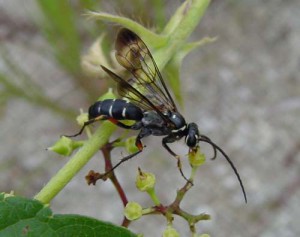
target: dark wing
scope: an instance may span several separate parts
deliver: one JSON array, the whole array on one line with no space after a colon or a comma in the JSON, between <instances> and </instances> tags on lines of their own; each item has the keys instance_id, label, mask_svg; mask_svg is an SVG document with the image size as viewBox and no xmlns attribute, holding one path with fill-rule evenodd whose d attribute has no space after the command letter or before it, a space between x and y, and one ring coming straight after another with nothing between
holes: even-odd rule
<instances>
[{"instance_id":1,"label":"dark wing","mask_svg":"<svg viewBox=\"0 0 300 237\"><path fill-rule=\"evenodd\" d=\"M156 108L154 104L145 96L125 80L107 68L101 65L102 69L117 83L117 87L119 95L130 99L131 102L146 110L154 110L167 122L169 121L166 116L164 116L162 112Z\"/></svg>"},{"instance_id":2,"label":"dark wing","mask_svg":"<svg viewBox=\"0 0 300 237\"><path fill-rule=\"evenodd\" d=\"M143 99L147 97L146 103L144 103L135 97L138 95L131 90L127 91L128 85L124 88L121 87L124 85L119 83L119 94L129 99L138 106L148 110L149 106L153 109L158 110L163 114L167 115L169 111L177 111L176 106L168 90L156 64L149 50L144 42L133 32L127 29L121 29L117 37L116 44L116 58L118 62L130 72L133 76L132 78L126 79L127 84L131 85L138 93L143 95Z\"/></svg>"}]
</instances>

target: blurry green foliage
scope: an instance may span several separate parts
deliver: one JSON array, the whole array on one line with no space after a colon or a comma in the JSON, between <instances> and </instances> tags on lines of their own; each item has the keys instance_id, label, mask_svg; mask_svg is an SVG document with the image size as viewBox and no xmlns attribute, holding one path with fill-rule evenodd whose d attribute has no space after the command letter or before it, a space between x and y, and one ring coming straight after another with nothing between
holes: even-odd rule
<instances>
[{"instance_id":1,"label":"blurry green foliage","mask_svg":"<svg viewBox=\"0 0 300 237\"><path fill-rule=\"evenodd\" d=\"M79 32L76 26L75 13L73 8L69 1L55 0L37 0L37 2L43 15L43 22L41 22L40 26L50 45L51 45L55 55L60 65L68 72L76 76L80 70L80 58L81 44L79 36Z\"/></svg>"}]
</instances>

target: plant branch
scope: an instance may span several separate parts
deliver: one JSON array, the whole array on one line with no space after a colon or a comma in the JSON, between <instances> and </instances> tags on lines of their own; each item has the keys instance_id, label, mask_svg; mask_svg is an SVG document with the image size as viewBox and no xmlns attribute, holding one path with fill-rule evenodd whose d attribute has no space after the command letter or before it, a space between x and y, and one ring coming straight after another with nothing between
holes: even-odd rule
<instances>
[{"instance_id":1,"label":"plant branch","mask_svg":"<svg viewBox=\"0 0 300 237\"><path fill-rule=\"evenodd\" d=\"M187 39L192 33L196 27L199 23L203 16L207 7L208 7L210 0L194 0L192 1L187 1L183 3L184 7L184 11L178 11L175 13L179 14L174 16L170 19L176 22L176 30L171 31L171 32L168 36L169 40L166 46L154 52L153 55L157 64L160 69L163 69L169 61L179 50L184 44ZM179 18L179 22L177 22L173 19L177 17ZM167 27L172 28L169 23Z\"/></svg>"},{"instance_id":2,"label":"plant branch","mask_svg":"<svg viewBox=\"0 0 300 237\"><path fill-rule=\"evenodd\" d=\"M52 177L52 178L44 187L34 198L46 204L51 202L51 201L71 180L86 164L99 149L102 146L107 143L107 141L116 128L117 127L108 121L105 121L95 132L91 137L74 156L70 159L68 163L58 171L56 175Z\"/></svg>"}]
</instances>

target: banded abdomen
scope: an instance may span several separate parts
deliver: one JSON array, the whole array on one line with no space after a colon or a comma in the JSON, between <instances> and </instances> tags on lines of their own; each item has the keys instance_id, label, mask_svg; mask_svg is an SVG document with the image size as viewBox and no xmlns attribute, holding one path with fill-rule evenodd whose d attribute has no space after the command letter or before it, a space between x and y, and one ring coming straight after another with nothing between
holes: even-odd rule
<instances>
[{"instance_id":1,"label":"banded abdomen","mask_svg":"<svg viewBox=\"0 0 300 237\"><path fill-rule=\"evenodd\" d=\"M141 109L133 104L125 100L119 99L109 99L102 101L98 101L91 106L90 105L89 112L89 119L92 119L98 117L102 115L106 116L109 118L113 118L117 120L134 120L138 121L142 119L143 117L143 113Z\"/></svg>"}]
</instances>

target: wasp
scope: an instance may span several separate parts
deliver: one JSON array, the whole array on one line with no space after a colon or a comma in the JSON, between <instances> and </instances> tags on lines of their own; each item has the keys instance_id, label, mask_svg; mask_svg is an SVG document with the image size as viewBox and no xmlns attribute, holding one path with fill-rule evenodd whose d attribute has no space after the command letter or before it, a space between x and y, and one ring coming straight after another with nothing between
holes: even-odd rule
<instances>
[{"instance_id":1,"label":"wasp","mask_svg":"<svg viewBox=\"0 0 300 237\"><path fill-rule=\"evenodd\" d=\"M226 158L236 175L242 190L244 197L246 203L247 201L246 193L242 181L236 168L226 153L206 136L199 133L198 127L196 123L187 123L182 115L178 110L176 105L166 85L155 61L147 46L139 36L130 30L123 28L118 33L115 45L116 53L116 58L119 64L123 66L131 75L128 79L121 77L102 65L101 68L116 82L118 94L122 97L129 99L108 99L96 102L90 106L88 113L89 118L78 133L72 136L76 136L81 134L86 126L100 120L108 120L121 128L135 130L139 131L135 141L138 151L123 158L112 168L112 170L119 166L120 164L142 152L144 147L141 140L146 137L151 135L156 136L163 136L162 141L162 145L171 155L177 159L179 169L183 177L185 177L182 173L179 156L170 149L169 144L184 138L187 146L191 151L197 149L200 141L210 144L214 151L214 160L218 151ZM125 124L122 120L131 120L135 122L131 125Z\"/></svg>"}]
</instances>

